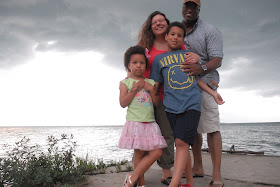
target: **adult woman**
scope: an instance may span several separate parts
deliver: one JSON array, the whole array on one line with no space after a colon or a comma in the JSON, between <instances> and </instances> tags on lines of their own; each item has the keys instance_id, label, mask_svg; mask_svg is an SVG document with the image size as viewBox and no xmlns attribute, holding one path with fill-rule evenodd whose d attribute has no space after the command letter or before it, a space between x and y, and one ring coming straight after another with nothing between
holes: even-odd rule
<instances>
[{"instance_id":1,"label":"adult woman","mask_svg":"<svg viewBox=\"0 0 280 187\"><path fill-rule=\"evenodd\" d=\"M165 34L168 26L170 22L169 21L164 14L158 11L155 11L149 15L147 19L142 26L139 32L138 39L138 45L148 49L149 51L149 61L148 66L145 73L144 72L144 77L149 78L150 73L153 61L156 56L163 53L167 52L168 48L167 44L165 40ZM172 131L165 112L165 108L162 103L164 94L163 85L159 89L159 94L161 102L159 106L155 108L155 117L158 124L161 130L161 132L165 139L168 147L163 149L161 158L157 160L158 165L162 168L162 177L161 182L165 184L169 185L172 177L171 169L174 163L174 140L172 135ZM193 53L187 53L186 61L192 62L195 58L199 58L199 56ZM186 49L183 44L181 49Z\"/></svg>"}]
</instances>

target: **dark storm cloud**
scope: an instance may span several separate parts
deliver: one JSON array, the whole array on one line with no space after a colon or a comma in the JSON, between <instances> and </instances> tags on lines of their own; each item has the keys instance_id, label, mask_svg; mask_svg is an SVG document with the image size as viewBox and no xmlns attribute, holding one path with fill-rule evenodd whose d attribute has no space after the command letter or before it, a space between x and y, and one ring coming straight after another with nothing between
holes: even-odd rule
<instances>
[{"instance_id":1,"label":"dark storm cloud","mask_svg":"<svg viewBox=\"0 0 280 187\"><path fill-rule=\"evenodd\" d=\"M157 9L164 12L171 21L182 21L181 10L182 1L156 0L120 0L116 1L112 0L107 1L101 0L24 0L18 1L14 0L6 1L0 1L0 68L12 67L25 62L32 57L34 50L41 51L55 50L64 52L87 51L96 51L105 54L104 62L119 68L123 68L122 64L123 54L128 47L136 44L136 40L139 29L149 14ZM265 1L261 0L248 1L238 0L233 1L225 0L202 0L201 18L216 26L222 32L224 39L224 57L223 64L219 71L221 72L221 87L226 88L238 88L249 90L257 90L259 94L266 96L280 95L280 86L278 82L280 76L278 72L280 68L278 57L280 38L278 34L280 24L280 16L278 12L280 1L276 0ZM52 45L48 45L48 41L57 41Z\"/></svg>"},{"instance_id":2,"label":"dark storm cloud","mask_svg":"<svg viewBox=\"0 0 280 187\"><path fill-rule=\"evenodd\" d=\"M280 38L278 32L280 29L280 16L278 13L279 1L264 1L259 0L255 1L218 1L220 9L214 13L214 17L209 18L206 14L202 14L207 20L211 18L211 23L215 24L223 34L224 40L224 58L222 67L220 69L221 73L232 69L233 74L225 79L221 78L222 86L226 88L234 88L238 87L247 90L256 90L260 94L266 97L277 95L280 95L280 86L278 82L280 75L276 72L280 67L278 58ZM211 2L207 1L207 5L210 10L215 8ZM212 14L207 11L208 16Z\"/></svg>"},{"instance_id":3,"label":"dark storm cloud","mask_svg":"<svg viewBox=\"0 0 280 187\"><path fill-rule=\"evenodd\" d=\"M52 50L65 51L78 51L93 50L105 54L106 61L113 65L118 66L127 47L136 43L136 36L141 25L145 20L147 15L158 7L159 0L153 2L154 8L147 5L151 5L151 1L108 1L94 0L96 1L86 0L77 1L71 0L24 0L19 2L15 1L1 1L0 4L1 27L0 32L0 38L3 42L0 43L0 67L11 67L17 64L23 63L27 60L32 57L32 51L34 46L38 46L34 49L41 51L50 50L49 46L45 44L49 41L56 41L55 45L50 46Z\"/></svg>"}]
</instances>

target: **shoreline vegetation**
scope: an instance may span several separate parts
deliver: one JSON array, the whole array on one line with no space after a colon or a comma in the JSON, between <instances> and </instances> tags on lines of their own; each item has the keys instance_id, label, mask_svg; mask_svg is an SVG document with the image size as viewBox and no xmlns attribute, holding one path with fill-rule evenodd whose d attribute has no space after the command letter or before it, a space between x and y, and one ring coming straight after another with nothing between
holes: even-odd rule
<instances>
[{"instance_id":1,"label":"shoreline vegetation","mask_svg":"<svg viewBox=\"0 0 280 187\"><path fill-rule=\"evenodd\" d=\"M48 187L52 186L57 187L72 187L87 186L88 182L91 182L91 176L99 174L107 174L114 173L129 172L133 170L132 161L124 160L118 162L112 161L108 163L104 163L103 160L90 160L87 155L86 158L82 158L76 157L75 153L76 143L72 134L71 135L61 134L61 137L57 138L53 136L48 136L47 141L47 150L43 151L39 145L30 145L30 139L25 137L20 141L15 143L15 147L11 150L4 146L3 149L7 151L6 155L0 158L0 187ZM233 145L229 151L222 151L230 155L248 155L252 154L254 155L263 156L263 152L241 151L236 151ZM209 152L209 149L203 149L204 152Z\"/></svg>"},{"instance_id":2,"label":"shoreline vegetation","mask_svg":"<svg viewBox=\"0 0 280 187\"><path fill-rule=\"evenodd\" d=\"M53 136L48 136L47 141L48 148L47 151L43 151L39 145L29 145L30 139L25 137L20 141L15 143L15 147L11 150L7 150L6 156L0 158L0 187L8 186L15 187L51 187L49 186L61 187L80 186L87 182L87 177L91 175L104 174L111 168L109 172L114 173L133 171L133 166L126 160L118 162L112 161L106 164L101 160L94 161L87 158L80 158L75 156L76 142L73 140L74 136L70 135L62 134L60 138L57 138ZM4 145L3 149L8 149Z\"/></svg>"}]
</instances>

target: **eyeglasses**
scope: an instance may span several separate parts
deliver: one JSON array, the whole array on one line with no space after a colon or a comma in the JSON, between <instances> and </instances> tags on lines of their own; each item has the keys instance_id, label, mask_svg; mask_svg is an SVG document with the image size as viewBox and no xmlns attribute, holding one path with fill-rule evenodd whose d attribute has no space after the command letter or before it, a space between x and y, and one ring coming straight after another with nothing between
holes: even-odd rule
<instances>
[{"instance_id":1,"label":"eyeglasses","mask_svg":"<svg viewBox=\"0 0 280 187\"><path fill-rule=\"evenodd\" d=\"M163 19L165 18L160 18L162 19L159 19L151 23L153 25L154 25L158 22L161 23L167 20Z\"/></svg>"}]
</instances>

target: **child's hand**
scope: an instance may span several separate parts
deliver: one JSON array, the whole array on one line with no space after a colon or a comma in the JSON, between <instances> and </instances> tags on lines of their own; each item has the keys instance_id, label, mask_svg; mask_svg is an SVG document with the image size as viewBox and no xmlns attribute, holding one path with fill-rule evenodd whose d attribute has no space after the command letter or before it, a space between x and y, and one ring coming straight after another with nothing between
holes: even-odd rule
<instances>
[{"instance_id":1,"label":"child's hand","mask_svg":"<svg viewBox=\"0 0 280 187\"><path fill-rule=\"evenodd\" d=\"M150 93L154 106L158 106L160 101L160 100L157 90L157 84L156 82L155 86L151 85L149 82L145 82L144 89Z\"/></svg>"},{"instance_id":2,"label":"child's hand","mask_svg":"<svg viewBox=\"0 0 280 187\"><path fill-rule=\"evenodd\" d=\"M143 87L145 83L145 81L143 80L138 81L137 84L134 80L131 90L131 92L135 92L133 91L137 92L140 91Z\"/></svg>"},{"instance_id":3,"label":"child's hand","mask_svg":"<svg viewBox=\"0 0 280 187\"><path fill-rule=\"evenodd\" d=\"M143 88L148 91L150 92L154 89L154 85L153 87L149 82L145 82L144 87Z\"/></svg>"},{"instance_id":4,"label":"child's hand","mask_svg":"<svg viewBox=\"0 0 280 187\"><path fill-rule=\"evenodd\" d=\"M225 100L224 102L220 94L216 92L215 93L213 96L215 100L218 105L221 105L225 103Z\"/></svg>"},{"instance_id":5,"label":"child's hand","mask_svg":"<svg viewBox=\"0 0 280 187\"><path fill-rule=\"evenodd\" d=\"M185 55L185 62L189 64L194 64L199 62L200 60L200 56L195 53L191 52L186 52Z\"/></svg>"}]
</instances>

